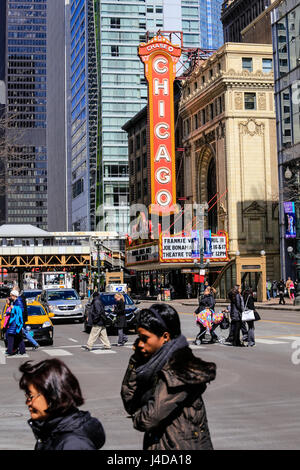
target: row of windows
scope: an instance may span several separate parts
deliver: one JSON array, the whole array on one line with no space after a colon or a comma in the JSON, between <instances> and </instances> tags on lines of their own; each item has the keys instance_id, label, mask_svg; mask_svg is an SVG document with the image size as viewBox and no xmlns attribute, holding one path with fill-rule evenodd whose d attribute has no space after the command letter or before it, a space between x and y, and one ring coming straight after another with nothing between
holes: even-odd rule
<instances>
[{"instance_id":1,"label":"row of windows","mask_svg":"<svg viewBox=\"0 0 300 470\"><path fill-rule=\"evenodd\" d=\"M222 65L219 61L216 66L212 66L207 72L202 74L200 79L189 86L185 90L183 96L186 97L190 95L192 91L196 90L201 86L205 85L208 80L213 78L216 74L221 72L222 68ZM262 58L261 64L263 73L268 73L272 72L273 63L272 59L266 58ZM248 70L249 72L253 72L253 58L247 57L241 59L242 70Z\"/></svg>"},{"instance_id":2,"label":"row of windows","mask_svg":"<svg viewBox=\"0 0 300 470\"><path fill-rule=\"evenodd\" d=\"M21 200L30 199L42 199L46 200L47 198L47 193L40 193L36 194L34 191L34 193L30 193L22 194L23 193L8 194L8 197L10 200L15 199L23 199ZM45 204L46 206L46 202L45 200ZM43 202L42 204L44 204Z\"/></svg>"},{"instance_id":3,"label":"row of windows","mask_svg":"<svg viewBox=\"0 0 300 470\"><path fill-rule=\"evenodd\" d=\"M72 186L72 198L74 199L82 193L84 192L84 181L82 177L81 179L77 180Z\"/></svg>"},{"instance_id":4,"label":"row of windows","mask_svg":"<svg viewBox=\"0 0 300 470\"><path fill-rule=\"evenodd\" d=\"M86 171L87 167L86 161L85 159L76 170L72 172L72 180L74 180L78 178L82 173Z\"/></svg>"},{"instance_id":5,"label":"row of windows","mask_svg":"<svg viewBox=\"0 0 300 470\"><path fill-rule=\"evenodd\" d=\"M45 47L14 47L9 45L8 48L8 53L11 54L28 54L33 53L31 54L42 52L40 53L45 53Z\"/></svg>"},{"instance_id":6,"label":"row of windows","mask_svg":"<svg viewBox=\"0 0 300 470\"><path fill-rule=\"evenodd\" d=\"M87 155L87 150L85 147L72 161L72 169L73 171L82 160L86 159Z\"/></svg>"},{"instance_id":7,"label":"row of windows","mask_svg":"<svg viewBox=\"0 0 300 470\"><path fill-rule=\"evenodd\" d=\"M276 24L277 51L278 57L277 64L278 68L276 72L280 76L284 75L298 66L299 66L300 48L300 6L298 6L278 22Z\"/></svg>"},{"instance_id":8,"label":"row of windows","mask_svg":"<svg viewBox=\"0 0 300 470\"><path fill-rule=\"evenodd\" d=\"M281 92L279 96L280 102L280 121L278 125L281 129L281 148L285 149L297 144L300 143L300 102L299 98L300 94L300 85L296 84L294 86L286 89Z\"/></svg>"}]
</instances>

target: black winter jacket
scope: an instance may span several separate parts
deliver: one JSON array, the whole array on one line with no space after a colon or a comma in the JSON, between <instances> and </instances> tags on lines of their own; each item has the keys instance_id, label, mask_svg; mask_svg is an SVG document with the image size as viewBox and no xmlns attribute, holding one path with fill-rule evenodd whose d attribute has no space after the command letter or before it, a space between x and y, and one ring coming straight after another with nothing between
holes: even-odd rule
<instances>
[{"instance_id":1,"label":"black winter jacket","mask_svg":"<svg viewBox=\"0 0 300 470\"><path fill-rule=\"evenodd\" d=\"M243 304L243 300L242 296L238 293L232 297L231 298L230 312L231 320L234 321L241 321L242 314L244 306Z\"/></svg>"},{"instance_id":2,"label":"black winter jacket","mask_svg":"<svg viewBox=\"0 0 300 470\"><path fill-rule=\"evenodd\" d=\"M95 450L99 449L105 444L105 433L99 419L91 417L90 413L86 411L81 411L75 408L67 415L50 419L45 421L33 420L28 421L37 440L34 450Z\"/></svg>"},{"instance_id":3,"label":"black winter jacket","mask_svg":"<svg viewBox=\"0 0 300 470\"><path fill-rule=\"evenodd\" d=\"M140 365L136 353L131 358L122 385L121 394L124 406L127 412L132 415L134 429L145 432L143 450L209 450L213 449L208 426L205 406L201 396L206 389L206 384L215 379L216 371L216 365L202 360L194 356L190 348L186 347L175 352L172 357L155 377L150 397L145 404L137 385L136 376L136 368Z\"/></svg>"},{"instance_id":4,"label":"black winter jacket","mask_svg":"<svg viewBox=\"0 0 300 470\"><path fill-rule=\"evenodd\" d=\"M106 320L105 310L99 294L93 299L90 313L92 325L103 326L105 326Z\"/></svg>"},{"instance_id":5,"label":"black winter jacket","mask_svg":"<svg viewBox=\"0 0 300 470\"><path fill-rule=\"evenodd\" d=\"M199 313L206 308L210 308L210 309L214 310L215 304L215 300L212 294L207 294L209 295L203 295L201 298L199 302L199 306L196 310L195 313Z\"/></svg>"},{"instance_id":6,"label":"black winter jacket","mask_svg":"<svg viewBox=\"0 0 300 470\"><path fill-rule=\"evenodd\" d=\"M119 300L118 302L117 300L114 311L117 317L114 325L116 328L125 328L127 325L126 317L125 312L125 304L123 300Z\"/></svg>"}]
</instances>

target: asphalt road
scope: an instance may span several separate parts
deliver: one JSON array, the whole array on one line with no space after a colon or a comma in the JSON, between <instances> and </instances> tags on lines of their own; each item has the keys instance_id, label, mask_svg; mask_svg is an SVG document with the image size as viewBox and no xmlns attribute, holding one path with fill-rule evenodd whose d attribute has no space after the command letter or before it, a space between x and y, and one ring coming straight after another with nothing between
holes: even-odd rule
<instances>
[{"instance_id":1,"label":"asphalt road","mask_svg":"<svg viewBox=\"0 0 300 470\"><path fill-rule=\"evenodd\" d=\"M237 348L220 344L209 344L193 347L194 354L205 360L215 362L217 366L217 379L209 385L204 396L214 448L221 450L259 450L300 449L300 405L299 386L300 364L300 312L285 312L265 310L260 312L262 320L256 324L256 346L252 348ZM134 430L130 419L124 411L120 397L120 386L131 352L131 345L135 338L134 334L130 335L130 344L122 348L116 347L117 337L111 336L112 351L104 351L99 348L91 352L86 352L80 348L87 340L88 335L83 332L82 324L55 324L54 346L42 346L37 352L27 348L27 357L17 356L3 359L4 344L0 341L0 391L0 450L33 449L35 441L27 423L28 415L23 394L18 388L19 366L25 360L39 361L51 357L58 357L64 360L79 380L86 401L82 409L88 410L101 421L106 432L106 443L102 450L138 450L142 448L142 433ZM172 301L173 306L180 312L183 333L192 342L198 330L192 314L194 308Z\"/></svg>"}]
</instances>

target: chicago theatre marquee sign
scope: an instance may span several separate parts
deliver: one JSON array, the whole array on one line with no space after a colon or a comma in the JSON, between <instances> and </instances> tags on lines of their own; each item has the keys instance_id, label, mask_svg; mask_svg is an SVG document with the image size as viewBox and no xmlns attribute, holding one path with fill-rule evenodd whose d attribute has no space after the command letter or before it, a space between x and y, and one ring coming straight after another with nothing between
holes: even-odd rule
<instances>
[{"instance_id":1,"label":"chicago theatre marquee sign","mask_svg":"<svg viewBox=\"0 0 300 470\"><path fill-rule=\"evenodd\" d=\"M141 44L139 48L139 55L145 66L145 76L148 82L148 96L150 145L151 177L151 204L149 210L150 212L162 215L168 215L177 211L176 200L175 152L174 129L174 102L173 85L176 75L176 65L181 55L181 49L179 45L174 45L168 40L161 36L157 36L145 44Z\"/></svg>"}]
</instances>

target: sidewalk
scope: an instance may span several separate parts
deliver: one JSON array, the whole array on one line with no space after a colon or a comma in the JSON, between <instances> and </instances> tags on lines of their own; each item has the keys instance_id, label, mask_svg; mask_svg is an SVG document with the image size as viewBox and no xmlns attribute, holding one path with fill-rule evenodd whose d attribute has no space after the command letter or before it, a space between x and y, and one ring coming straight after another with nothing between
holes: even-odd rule
<instances>
[{"instance_id":1,"label":"sidewalk","mask_svg":"<svg viewBox=\"0 0 300 470\"><path fill-rule=\"evenodd\" d=\"M300 306L294 306L292 301L288 298L285 298L286 305L279 305L279 298L269 300L265 302L254 302L257 309L273 310L288 311L300 311ZM171 304L174 303L179 303L186 306L191 306L196 307L198 306L198 302L196 298L190 299L177 299L166 302ZM228 306L230 302L223 301L216 299L216 307L220 307L220 308ZM156 300L152 298L150 299L141 299L141 303L142 302L156 303Z\"/></svg>"}]
</instances>

